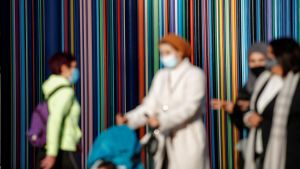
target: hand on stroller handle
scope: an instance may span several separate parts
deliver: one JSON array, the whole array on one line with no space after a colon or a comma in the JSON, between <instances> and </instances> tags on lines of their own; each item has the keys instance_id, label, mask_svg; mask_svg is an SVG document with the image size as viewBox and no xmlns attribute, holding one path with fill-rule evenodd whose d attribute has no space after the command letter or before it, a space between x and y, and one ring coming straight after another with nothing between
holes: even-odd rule
<instances>
[{"instance_id":1,"label":"hand on stroller handle","mask_svg":"<svg viewBox=\"0 0 300 169\"><path fill-rule=\"evenodd\" d=\"M151 128L155 129L159 128L159 124L160 126L158 118L156 116L152 116L150 117L147 112L145 113L144 114L144 115L147 119L147 123Z\"/></svg>"}]
</instances>

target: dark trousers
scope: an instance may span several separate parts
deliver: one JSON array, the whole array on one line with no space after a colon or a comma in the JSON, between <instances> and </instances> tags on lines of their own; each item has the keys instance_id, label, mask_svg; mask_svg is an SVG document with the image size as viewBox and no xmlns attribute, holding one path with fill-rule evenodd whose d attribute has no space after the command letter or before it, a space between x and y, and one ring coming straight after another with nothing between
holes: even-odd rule
<instances>
[{"instance_id":1,"label":"dark trousers","mask_svg":"<svg viewBox=\"0 0 300 169\"><path fill-rule=\"evenodd\" d=\"M76 152L72 152L68 151L59 150L59 152L56 158L56 161L54 166L53 169L80 169L80 167L78 163L77 156ZM45 149L41 149L40 151L39 149L36 165L36 169L40 169L41 161L42 160L45 158L46 154L46 153Z\"/></svg>"},{"instance_id":2,"label":"dark trousers","mask_svg":"<svg viewBox=\"0 0 300 169\"><path fill-rule=\"evenodd\" d=\"M163 160L162 169L168 169L168 157L166 148L165 147L164 159Z\"/></svg>"},{"instance_id":3,"label":"dark trousers","mask_svg":"<svg viewBox=\"0 0 300 169\"><path fill-rule=\"evenodd\" d=\"M239 168L239 169L243 169L245 164L245 162L244 157L242 152L239 152L238 164Z\"/></svg>"}]
</instances>

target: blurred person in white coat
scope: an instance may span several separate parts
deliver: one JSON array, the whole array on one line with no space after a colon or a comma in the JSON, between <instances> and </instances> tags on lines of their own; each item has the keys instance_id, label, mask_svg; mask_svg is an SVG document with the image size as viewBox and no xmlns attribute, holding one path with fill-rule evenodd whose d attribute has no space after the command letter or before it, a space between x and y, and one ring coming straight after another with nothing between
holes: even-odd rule
<instances>
[{"instance_id":1,"label":"blurred person in white coat","mask_svg":"<svg viewBox=\"0 0 300 169\"><path fill-rule=\"evenodd\" d=\"M163 147L159 147L158 152L154 155L155 169L167 168L168 169L209 169L210 165L208 153L208 147L205 129L202 120L202 116L205 111L205 75L201 69L191 64L188 58L191 54L191 49L189 43L177 35L170 34L165 36L160 40L159 47L161 56L160 59L165 68L158 71L154 78L148 95L144 98L142 103L134 109L124 115L118 114L116 118L118 125L126 124L135 130L148 124L153 128L157 128L160 132L160 144L163 144Z\"/></svg>"}]
</instances>

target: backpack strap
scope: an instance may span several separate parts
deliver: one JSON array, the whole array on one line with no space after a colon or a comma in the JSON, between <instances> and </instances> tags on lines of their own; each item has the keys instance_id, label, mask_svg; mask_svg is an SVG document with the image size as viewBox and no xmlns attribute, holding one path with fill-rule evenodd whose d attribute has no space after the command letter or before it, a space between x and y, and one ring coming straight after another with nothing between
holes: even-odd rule
<instances>
[{"instance_id":1,"label":"backpack strap","mask_svg":"<svg viewBox=\"0 0 300 169\"><path fill-rule=\"evenodd\" d=\"M58 91L63 88L72 88L72 86L70 85L62 85L56 88L51 92L46 100L47 102L49 100L51 96L52 96ZM72 97L72 102L67 112L68 113L64 115L64 116L63 123L64 121L66 116L68 116L73 105L74 99L74 94Z\"/></svg>"},{"instance_id":2,"label":"backpack strap","mask_svg":"<svg viewBox=\"0 0 300 169\"><path fill-rule=\"evenodd\" d=\"M72 86L70 85L63 85L59 86L52 91L47 98L44 99L47 101L50 99L51 95L52 96L59 90L63 88L72 88Z\"/></svg>"}]
</instances>

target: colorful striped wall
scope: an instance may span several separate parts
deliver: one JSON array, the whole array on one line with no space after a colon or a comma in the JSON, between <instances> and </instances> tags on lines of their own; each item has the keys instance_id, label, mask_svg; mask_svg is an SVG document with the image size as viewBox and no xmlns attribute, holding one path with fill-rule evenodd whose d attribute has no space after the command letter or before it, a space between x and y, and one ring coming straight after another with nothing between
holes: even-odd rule
<instances>
[{"instance_id":1,"label":"colorful striped wall","mask_svg":"<svg viewBox=\"0 0 300 169\"><path fill-rule=\"evenodd\" d=\"M157 43L162 36L169 32L174 32L188 39L191 43L193 53L190 59L192 63L204 69L207 77L207 102L209 106L209 98L235 99L239 88L246 82L248 73L247 64L247 50L252 43L258 41L268 41L275 37L288 36L293 37L300 42L300 2L296 0L200 0L56 0L11 0L11 50L10 63L12 67L12 87L11 94L12 98L11 127L11 162L12 168L30 169L34 167L35 151L30 146L25 135L29 125L31 111L38 102L42 99L41 84L49 75L47 60L57 51L67 51L72 53L76 56L81 72L81 81L75 87L77 94L82 106L81 127L83 131L81 161L83 167L86 161L86 155L95 137L104 129L114 124L114 117L117 112L125 112L135 107L142 99L147 92L154 74L160 67ZM227 115L223 112L213 111L207 105L207 112L204 118L209 140L211 163L213 169L227 169L237 168L237 153L234 148L240 138L244 137L246 133L239 133L232 125ZM144 133L146 129L140 129L140 134Z\"/></svg>"}]
</instances>

